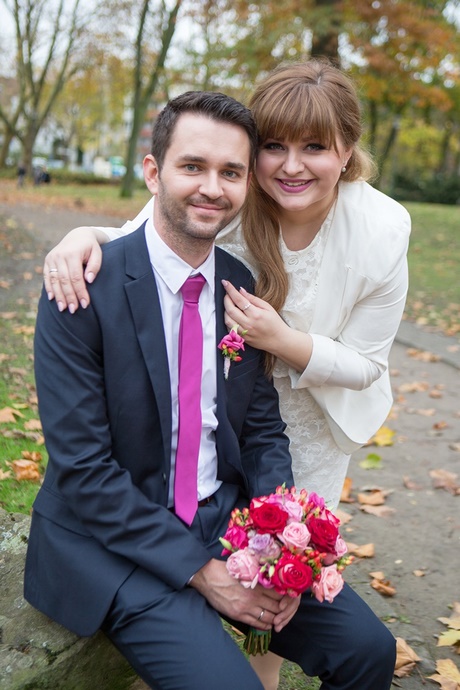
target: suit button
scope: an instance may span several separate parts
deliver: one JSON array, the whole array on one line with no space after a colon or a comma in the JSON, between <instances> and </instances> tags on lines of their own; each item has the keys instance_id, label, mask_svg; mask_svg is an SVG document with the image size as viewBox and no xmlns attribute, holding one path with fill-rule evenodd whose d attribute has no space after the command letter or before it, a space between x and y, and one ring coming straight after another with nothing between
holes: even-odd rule
<instances>
[{"instance_id":1,"label":"suit button","mask_svg":"<svg viewBox=\"0 0 460 690\"><path fill-rule=\"evenodd\" d=\"M164 472L162 475L163 483L166 484L167 480L166 474Z\"/></svg>"}]
</instances>

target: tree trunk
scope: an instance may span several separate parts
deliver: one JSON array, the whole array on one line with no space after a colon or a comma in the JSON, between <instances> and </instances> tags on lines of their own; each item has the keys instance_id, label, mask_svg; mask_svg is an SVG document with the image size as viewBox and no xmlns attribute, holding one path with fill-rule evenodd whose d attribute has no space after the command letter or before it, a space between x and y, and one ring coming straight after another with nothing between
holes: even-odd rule
<instances>
[{"instance_id":1,"label":"tree trunk","mask_svg":"<svg viewBox=\"0 0 460 690\"><path fill-rule=\"evenodd\" d=\"M342 29L341 22L341 14L339 9L341 4L341 0L315 0L315 14L317 18L314 25L322 28L313 32L312 42L311 57L327 57L335 66L340 67L339 46L339 34Z\"/></svg>"}]
</instances>

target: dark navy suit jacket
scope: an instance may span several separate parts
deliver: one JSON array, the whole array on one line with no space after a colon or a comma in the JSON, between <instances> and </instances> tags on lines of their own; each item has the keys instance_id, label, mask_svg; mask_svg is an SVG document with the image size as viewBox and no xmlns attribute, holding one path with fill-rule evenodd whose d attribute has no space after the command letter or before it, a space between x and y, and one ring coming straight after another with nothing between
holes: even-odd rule
<instances>
[{"instance_id":1,"label":"dark navy suit jacket","mask_svg":"<svg viewBox=\"0 0 460 690\"><path fill-rule=\"evenodd\" d=\"M168 364L159 299L145 241L144 227L104 247L103 267L91 290L91 305L85 310L60 314L53 303L42 293L37 319L35 342L35 368L39 407L49 458L45 478L34 505L25 574L25 597L31 604L78 635L91 635L101 626L118 588L135 567L142 567L174 590L183 588L191 576L211 558L210 550L167 507L170 466L171 426L171 397ZM223 489L249 498L271 492L281 483L293 484L287 437L279 414L277 393L264 374L262 352L247 346L241 362L232 364L227 381L223 375L223 357L217 345L227 332L224 322L222 278L252 291L252 276L242 264L220 249L216 249L216 290L217 429L218 478L224 482ZM218 542L218 533L208 540Z\"/></svg>"}]
</instances>

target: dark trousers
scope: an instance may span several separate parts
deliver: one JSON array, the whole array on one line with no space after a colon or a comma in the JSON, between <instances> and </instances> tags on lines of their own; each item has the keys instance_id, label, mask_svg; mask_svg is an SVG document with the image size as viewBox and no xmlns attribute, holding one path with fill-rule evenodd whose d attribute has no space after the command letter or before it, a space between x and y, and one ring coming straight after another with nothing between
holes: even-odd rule
<instances>
[{"instance_id":1,"label":"dark trousers","mask_svg":"<svg viewBox=\"0 0 460 690\"><path fill-rule=\"evenodd\" d=\"M181 591L174 590L144 570L137 568L124 583L118 592L103 627L104 631L150 687L159 690L262 690L262 685L236 644L224 629L218 613L192 588L188 587ZM297 663L308 676L320 676L323 690L386 690L390 687L395 663L396 649L394 637L353 590L347 584L332 604L318 602L308 593L303 596L298 612L282 633L272 635L271 650L283 657ZM225 532L228 515L222 512L219 499L199 510L191 529L208 545L213 556L218 556L221 549L215 537Z\"/></svg>"}]
</instances>

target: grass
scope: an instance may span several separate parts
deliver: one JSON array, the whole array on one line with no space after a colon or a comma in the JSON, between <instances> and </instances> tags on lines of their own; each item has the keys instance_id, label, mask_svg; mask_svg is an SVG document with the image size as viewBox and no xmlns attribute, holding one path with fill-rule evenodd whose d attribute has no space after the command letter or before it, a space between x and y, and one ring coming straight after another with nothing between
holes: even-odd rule
<instances>
[{"instance_id":1,"label":"grass","mask_svg":"<svg viewBox=\"0 0 460 690\"><path fill-rule=\"evenodd\" d=\"M413 227L408 258L409 264L410 286L406 309L406 317L421 325L437 329L447 335L454 336L460 334L460 207L443 205L407 203L405 205L412 217Z\"/></svg>"}]
</instances>

